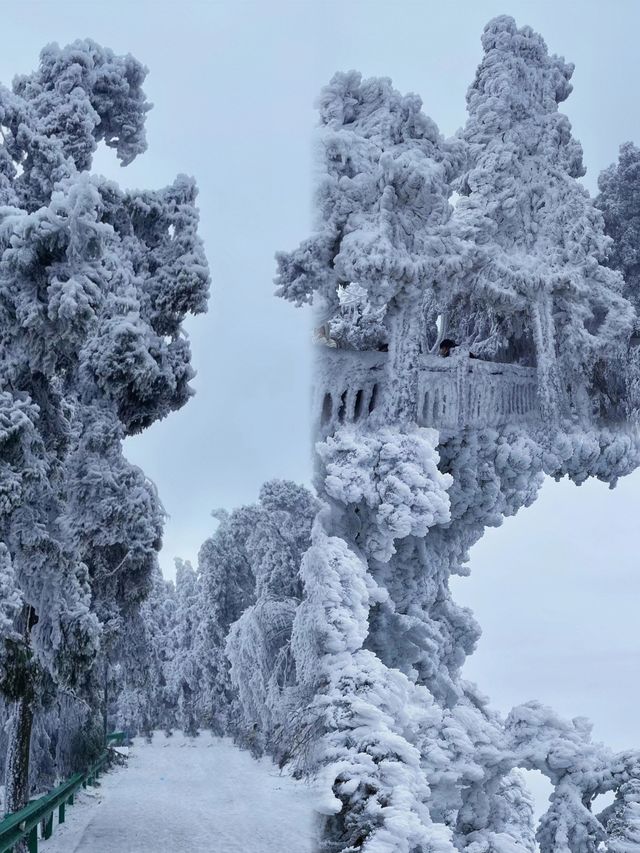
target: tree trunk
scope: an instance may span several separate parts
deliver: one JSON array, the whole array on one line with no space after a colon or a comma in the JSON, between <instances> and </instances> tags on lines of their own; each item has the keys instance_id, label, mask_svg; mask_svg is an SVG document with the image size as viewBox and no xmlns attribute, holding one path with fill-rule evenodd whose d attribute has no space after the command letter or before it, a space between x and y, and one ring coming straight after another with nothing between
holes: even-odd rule
<instances>
[{"instance_id":1,"label":"tree trunk","mask_svg":"<svg viewBox=\"0 0 640 853\"><path fill-rule=\"evenodd\" d=\"M561 400L561 390L557 372L557 364L555 340L555 326L552 314L552 299L550 295L543 293L533 307L532 322L537 358L538 393L542 417L544 422L556 422Z\"/></svg>"},{"instance_id":2,"label":"tree trunk","mask_svg":"<svg viewBox=\"0 0 640 853\"><path fill-rule=\"evenodd\" d=\"M13 813L26 806L29 800L29 759L33 714L32 701L30 695L25 695L15 703L7 752L5 779L5 814Z\"/></svg>"},{"instance_id":3,"label":"tree trunk","mask_svg":"<svg viewBox=\"0 0 640 853\"><path fill-rule=\"evenodd\" d=\"M5 813L9 814L19 810L29 803L29 763L36 675L30 645L30 633L37 620L35 612L31 606L25 604L17 618L16 628L23 639L14 648L14 656L11 662L11 680L7 687L7 698L13 701L13 708L5 768ZM21 848L19 844L15 849L15 853L21 853Z\"/></svg>"},{"instance_id":4,"label":"tree trunk","mask_svg":"<svg viewBox=\"0 0 640 853\"><path fill-rule=\"evenodd\" d=\"M108 660L105 655L104 666L104 679L103 692L104 690L103 701L104 705L103 712L103 743L105 747L107 743L108 727L108 704L109 700L108 681L109 665Z\"/></svg>"},{"instance_id":5,"label":"tree trunk","mask_svg":"<svg viewBox=\"0 0 640 853\"><path fill-rule=\"evenodd\" d=\"M422 347L422 308L420 299L416 294L413 299L407 298L396 307L390 323L389 332L389 353L387 371L385 379L385 402L382 408L385 423L407 424L416 422L417 414L417 392L419 363Z\"/></svg>"}]
</instances>

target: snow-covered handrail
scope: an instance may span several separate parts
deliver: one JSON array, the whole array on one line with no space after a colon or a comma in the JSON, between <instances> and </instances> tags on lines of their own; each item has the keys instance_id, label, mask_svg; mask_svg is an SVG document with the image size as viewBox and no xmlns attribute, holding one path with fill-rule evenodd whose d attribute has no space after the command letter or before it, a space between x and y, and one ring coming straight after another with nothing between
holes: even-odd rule
<instances>
[{"instance_id":1,"label":"snow-covered handrail","mask_svg":"<svg viewBox=\"0 0 640 853\"><path fill-rule=\"evenodd\" d=\"M322 433L329 433L341 423L350 423L364 420L371 414L380 398L380 385L383 378L387 354L382 352L332 349L328 347L319 347L319 356L315 376L312 406L313 422Z\"/></svg>"},{"instance_id":2,"label":"snow-covered handrail","mask_svg":"<svg viewBox=\"0 0 640 853\"><path fill-rule=\"evenodd\" d=\"M515 364L499 363L470 358L462 351L455 358L443 359L438 356L427 356L423 358L418 380L418 404L417 421L420 425L453 430L467 426L480 428L508 423L530 422L539 416L536 369Z\"/></svg>"},{"instance_id":3,"label":"snow-covered handrail","mask_svg":"<svg viewBox=\"0 0 640 853\"><path fill-rule=\"evenodd\" d=\"M416 422L420 425L450 431L469 426L478 428L508 423L531 422L539 417L536 369L514 364L498 363L469 358L465 353L460 352L448 359L431 355L422 357L418 378ZM384 378L387 353L323 348L320 355L313 400L313 419L321 433L329 433L341 423L354 423L367 419L381 398L381 384Z\"/></svg>"}]
</instances>

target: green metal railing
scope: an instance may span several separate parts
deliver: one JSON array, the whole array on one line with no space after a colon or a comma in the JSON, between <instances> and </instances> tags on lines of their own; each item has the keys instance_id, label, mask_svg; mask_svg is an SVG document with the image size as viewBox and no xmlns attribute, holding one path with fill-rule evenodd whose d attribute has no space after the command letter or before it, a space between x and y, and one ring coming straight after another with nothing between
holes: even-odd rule
<instances>
[{"instance_id":1,"label":"green metal railing","mask_svg":"<svg viewBox=\"0 0 640 853\"><path fill-rule=\"evenodd\" d=\"M127 737L125 731L120 731L111 733L106 736L106 740L107 746L119 747L123 745Z\"/></svg>"},{"instance_id":2,"label":"green metal railing","mask_svg":"<svg viewBox=\"0 0 640 853\"><path fill-rule=\"evenodd\" d=\"M92 786L111 758L108 748L91 767L83 773L77 773L47 794L31 802L24 809L6 816L0 823L0 853L10 853L18 842L26 839L29 853L38 853L38 827L42 823L42 837L48 839L52 835L54 823L54 812L58 808L58 824L64 823L66 806L74 803L75 794L80 787ZM121 739L112 735L107 738L108 745L111 741L117 742ZM124 733L113 733L118 736Z\"/></svg>"}]
</instances>

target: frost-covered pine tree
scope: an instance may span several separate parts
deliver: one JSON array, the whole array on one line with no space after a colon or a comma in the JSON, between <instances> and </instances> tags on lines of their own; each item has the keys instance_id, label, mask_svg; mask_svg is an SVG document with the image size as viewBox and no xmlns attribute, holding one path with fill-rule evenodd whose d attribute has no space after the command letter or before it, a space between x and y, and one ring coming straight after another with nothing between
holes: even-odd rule
<instances>
[{"instance_id":1,"label":"frost-covered pine tree","mask_svg":"<svg viewBox=\"0 0 640 853\"><path fill-rule=\"evenodd\" d=\"M149 590L161 542L164 514L154 485L138 467L128 462L123 453L122 446L125 433L110 404L101 404L76 409L82 420L74 425L74 440L65 465L65 484L66 492L64 524L83 562L89 567L92 593L92 606L103 625L103 645L131 611L139 607Z\"/></svg>"},{"instance_id":2,"label":"frost-covered pine tree","mask_svg":"<svg viewBox=\"0 0 640 853\"><path fill-rule=\"evenodd\" d=\"M327 850L354 849L366 843L373 849L413 850L433 845L441 830L434 828L426 803L429 787L420 765L419 734L433 713L433 700L425 688L414 684L415 671L407 660L397 669L394 639L401 622L410 623L411 616L394 618L396 607L387 590L392 577L400 588L407 579L389 567L397 538L424 537L431 527L449 522L448 475L438 472L434 433L416 428L415 415L419 360L434 345L438 331L425 320L433 317L434 281L456 272L455 241L448 228L451 210L447 200L457 146L446 145L416 96L401 97L386 80L362 80L358 74L337 75L321 97L322 154L328 175L319 194L319 235L290 256L279 256L279 292L301 303L300 286L340 314L340 303L325 291L357 284L382 311L388 355L380 401L374 409L374 393L370 395L371 427L363 430L341 426L318 447L318 489L328 503L314 528L313 543L303 562L304 597L293 626L293 645L298 675L307 692L315 696L308 726L320 734L318 762L328 768L331 795L324 806ZM320 357L315 381L326 388L337 377L331 359ZM358 417L358 393L351 404L345 391L341 403ZM420 626L405 625L413 634L413 647L420 643ZM384 606L390 618L371 621ZM322 239L328 223L336 222L329 238ZM357 371L360 356L355 351L351 357ZM417 591L409 587L407 599Z\"/></svg>"},{"instance_id":3,"label":"frost-covered pine tree","mask_svg":"<svg viewBox=\"0 0 640 853\"><path fill-rule=\"evenodd\" d=\"M5 530L12 513L30 496L29 482L38 480L41 476L38 444L35 423L37 419L37 409L32 403L15 399L12 394L2 391L0 395L0 529ZM5 697L17 693L13 678L16 659L22 658L22 638L18 630L17 617L22 611L24 602L9 550L4 543L0 541L0 693Z\"/></svg>"},{"instance_id":4,"label":"frost-covered pine tree","mask_svg":"<svg viewBox=\"0 0 640 853\"><path fill-rule=\"evenodd\" d=\"M75 692L89 706L102 729L105 711L105 681L110 679L110 667L117 662L124 665L129 673L140 664L135 651L120 641L121 635L130 633L131 623L137 622L140 605L149 591L161 541L164 513L154 486L139 468L126 460L122 448L124 432L110 404L83 407L77 410L83 422L74 424L72 448L65 467L65 503L63 524L77 553L89 569L92 598L91 606L101 623L100 651L93 666Z\"/></svg>"},{"instance_id":5,"label":"frost-covered pine tree","mask_svg":"<svg viewBox=\"0 0 640 853\"><path fill-rule=\"evenodd\" d=\"M469 164L457 185L461 196L454 214L456 233L471 244L472 266L459 287L445 295L443 306L449 337L467 340L476 352L537 365L540 399L548 414L566 410L568 403L579 409L605 391L597 382L604 363L613 364L615 355L624 360L634 323L632 307L622 296L622 278L604 265L609 244L603 232L601 216L578 178L584 174L581 145L572 137L569 119L557 109L573 90L570 82L574 67L558 56L549 56L544 39L528 27L518 29L512 17L502 16L491 21L482 35L484 57L466 97L469 117L462 136L467 145ZM581 400L577 390L586 384L590 401Z\"/></svg>"},{"instance_id":6,"label":"frost-covered pine tree","mask_svg":"<svg viewBox=\"0 0 640 853\"><path fill-rule=\"evenodd\" d=\"M130 613L117 637L112 653L112 663L109 668L110 719L115 729L126 731L129 735L142 734L149 738L155 729L163 729L170 735L177 724L177 699L171 684L171 672L175 651L174 642L177 602L174 582L163 578L160 568L156 565L152 573L150 591L141 607Z\"/></svg>"},{"instance_id":7,"label":"frost-covered pine tree","mask_svg":"<svg viewBox=\"0 0 640 853\"><path fill-rule=\"evenodd\" d=\"M640 326L638 315L640 307L640 151L632 142L621 145L618 162L600 173L598 183L600 192L595 202L604 216L605 230L611 241L608 264L624 276L624 294L636 310L636 323L632 349L628 359L631 369L614 375L610 373L607 377L608 394L615 398L622 398L631 417L640 409L640 350L637 345Z\"/></svg>"},{"instance_id":8,"label":"frost-covered pine tree","mask_svg":"<svg viewBox=\"0 0 640 853\"><path fill-rule=\"evenodd\" d=\"M149 529L157 528L158 508L140 477L126 475L119 491L127 510L135 503L153 514L139 540L145 557L117 564L122 528L110 544L96 528L96 518L113 497L106 483L94 484L94 497L106 504L82 508L85 518L71 517L65 506L75 487L91 490L77 458L100 430L95 419L112 420L111 459L116 462L118 442L184 404L189 399L190 354L180 326L186 314L205 310L209 275L198 235L194 183L182 176L170 187L157 192L123 192L113 183L89 173L92 155L100 141L113 148L124 166L145 149L144 120L149 107L141 87L147 71L132 56L120 57L86 39L62 49L53 44L43 51L38 71L15 80L12 89L0 89L1 152L0 157L0 252L1 390L11 406L29 408L33 438L21 472L26 488L19 503L2 518L1 536L8 548L23 604L14 626L21 639L14 680L4 694L13 705L13 728L7 762L7 810L22 806L28 795L28 759L31 724L42 679L73 686L85 676L97 654L101 631L91 593L94 579L101 613L110 609L109 586L99 589L111 571L111 585L124 590L130 570L132 601L148 581L150 557ZM106 476L107 463L98 471L95 458L93 476ZM80 548L83 526L89 537Z\"/></svg>"},{"instance_id":9,"label":"frost-covered pine tree","mask_svg":"<svg viewBox=\"0 0 640 853\"><path fill-rule=\"evenodd\" d=\"M199 578L189 561L175 559L176 579L175 583L176 597L175 620L171 641L172 647L171 661L168 670L168 688L176 703L178 726L188 735L192 737L197 735L201 724L198 713L198 696L201 680L196 643L197 632L200 621L199 605L201 600L199 589Z\"/></svg>"},{"instance_id":10,"label":"frost-covered pine tree","mask_svg":"<svg viewBox=\"0 0 640 853\"><path fill-rule=\"evenodd\" d=\"M301 699L291 641L293 622L302 594L299 572L302 557L310 543L311 527L318 508L317 501L307 488L289 481L272 480L261 487L255 511L255 520L244 545L255 583L253 602L230 627L225 642L225 654L229 663L230 684L237 696L236 703L240 713L237 736L257 754L268 752L281 763L288 762L300 747L299 739L303 736L300 715Z\"/></svg>"},{"instance_id":11,"label":"frost-covered pine tree","mask_svg":"<svg viewBox=\"0 0 640 853\"><path fill-rule=\"evenodd\" d=\"M570 92L571 67L549 54L541 36L503 16L489 23L483 37L485 55L468 95L469 123L455 143L442 140L415 96L401 97L386 80L363 80L355 73L336 76L321 97L320 180L317 232L294 253L278 255L278 293L299 304L312 302L321 321L315 374L316 484L322 503L302 565L303 595L293 622L292 648L301 695L313 696L306 717L318 740L311 760L323 790L323 849L330 851L493 851L534 849L531 803L517 768L541 770L554 784L554 797L537 835L542 849L590 853L607 834L589 808L594 797L638 776L637 753L617 756L590 742L588 728L579 721L567 723L535 702L515 709L505 721L460 673L466 656L472 652L480 632L470 612L453 601L448 584L451 574L466 574L469 549L485 531L534 501L545 473L581 482L592 475L613 483L640 462L636 434L625 425L625 408L608 398L605 377L624 367L635 319L618 275L603 265L608 245L600 215L577 179L582 171L580 150L557 106ZM453 213L448 200L456 186L462 196Z\"/></svg>"},{"instance_id":12,"label":"frost-covered pine tree","mask_svg":"<svg viewBox=\"0 0 640 853\"><path fill-rule=\"evenodd\" d=\"M603 214L606 233L612 240L608 258L609 264L624 275L624 294L638 311L640 306L640 150L631 141L620 146L618 162L605 169L599 176L598 183L600 192L595 202Z\"/></svg>"},{"instance_id":13,"label":"frost-covered pine tree","mask_svg":"<svg viewBox=\"0 0 640 853\"><path fill-rule=\"evenodd\" d=\"M203 545L199 553L200 619L196 642L200 681L201 720L216 732L230 734L256 754L268 752L282 762L291 760L299 733L301 703L290 641L293 621L302 592L299 571L302 556L309 545L311 527L318 505L309 489L289 481L273 480L262 485L257 504L239 508L230 513L218 511L213 515L220 521L217 530Z\"/></svg>"},{"instance_id":14,"label":"frost-covered pine tree","mask_svg":"<svg viewBox=\"0 0 640 853\"><path fill-rule=\"evenodd\" d=\"M213 515L218 521L217 529L201 546L198 557L198 569L201 587L200 615L201 619L197 637L198 659L203 673L200 693L201 717L205 725L218 735L236 733L237 716L234 693L229 676L229 663L225 651L227 637L230 627L255 600L255 580L245 545L256 520L257 513L254 506L237 508L230 513L223 510L214 510Z\"/></svg>"},{"instance_id":15,"label":"frost-covered pine tree","mask_svg":"<svg viewBox=\"0 0 640 853\"><path fill-rule=\"evenodd\" d=\"M389 368L411 372L412 381L400 387L415 390L417 358L435 344L437 335L431 288L437 280L443 284L458 271L463 256L447 226L452 211L448 201L449 183L460 167L461 145L443 140L434 122L422 112L420 98L413 94L401 96L387 79L364 79L356 72L337 74L323 91L319 102L321 129L318 135L318 152L326 172L316 194L316 233L292 253L278 253L277 294L300 305L313 302L319 317L328 317L329 334L345 347L356 349L390 349ZM395 406L409 406L407 400L396 400Z\"/></svg>"}]
</instances>

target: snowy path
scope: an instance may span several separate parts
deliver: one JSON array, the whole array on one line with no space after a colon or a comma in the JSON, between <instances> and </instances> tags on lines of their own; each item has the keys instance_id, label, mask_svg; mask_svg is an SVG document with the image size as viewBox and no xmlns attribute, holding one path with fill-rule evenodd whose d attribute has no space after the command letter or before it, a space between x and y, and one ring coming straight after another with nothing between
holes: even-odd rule
<instances>
[{"instance_id":1,"label":"snowy path","mask_svg":"<svg viewBox=\"0 0 640 853\"><path fill-rule=\"evenodd\" d=\"M268 760L255 761L248 753L238 749L229 741L204 734L193 741L177 735L169 739L157 733L151 745L138 740L131 751L127 768L114 769L101 778L101 788L79 795L76 805L68 808L66 824L56 828L51 839L40 843L40 850L49 853L223 853L311 853L312 810L310 789L284 775Z\"/></svg>"}]
</instances>

